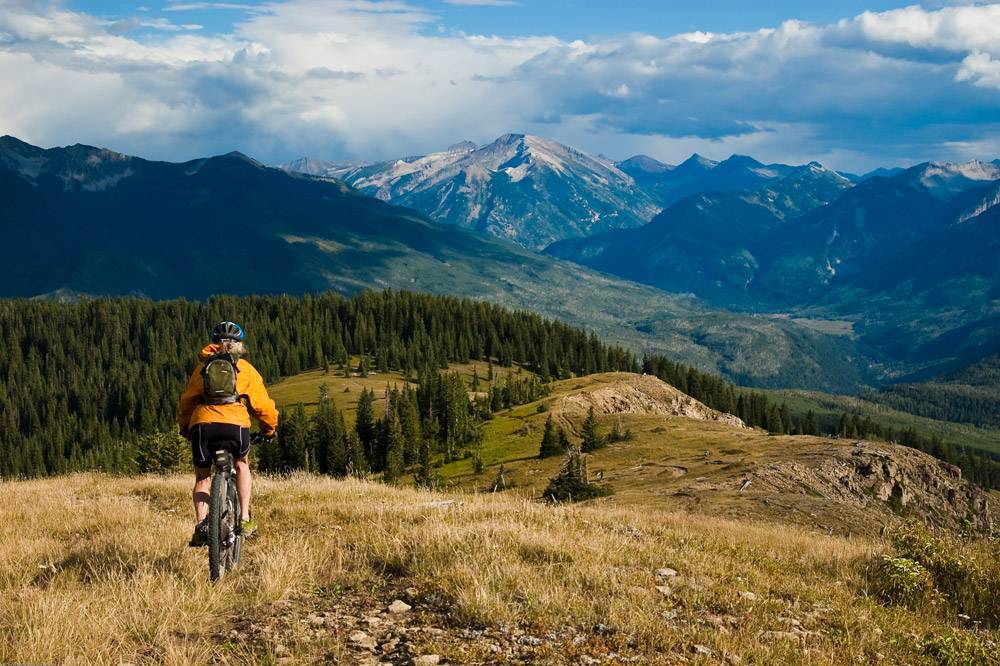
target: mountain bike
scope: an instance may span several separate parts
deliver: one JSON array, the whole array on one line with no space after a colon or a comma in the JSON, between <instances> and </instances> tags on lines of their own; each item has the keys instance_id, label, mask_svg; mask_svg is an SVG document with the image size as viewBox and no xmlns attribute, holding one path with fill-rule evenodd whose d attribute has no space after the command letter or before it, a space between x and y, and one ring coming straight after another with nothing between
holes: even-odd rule
<instances>
[{"instance_id":1,"label":"mountain bike","mask_svg":"<svg viewBox=\"0 0 1000 666\"><path fill-rule=\"evenodd\" d=\"M235 481L234 459L231 451L227 447L221 446L213 452L213 472L208 517L208 546L210 579L216 581L224 577L225 573L234 569L239 565L244 541L242 531L241 508L239 495ZM257 444L263 439L256 432L251 439Z\"/></svg>"}]
</instances>

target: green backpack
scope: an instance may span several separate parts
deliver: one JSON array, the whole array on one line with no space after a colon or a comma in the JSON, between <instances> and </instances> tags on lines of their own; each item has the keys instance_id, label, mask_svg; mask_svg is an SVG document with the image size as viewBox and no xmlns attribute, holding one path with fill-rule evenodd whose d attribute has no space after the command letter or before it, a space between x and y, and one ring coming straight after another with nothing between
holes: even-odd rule
<instances>
[{"instance_id":1,"label":"green backpack","mask_svg":"<svg viewBox=\"0 0 1000 666\"><path fill-rule=\"evenodd\" d=\"M207 404L214 405L232 404L240 401L240 395L237 389L237 377L238 373L237 360L232 354L220 353L207 358L202 369L203 385L203 399Z\"/></svg>"}]
</instances>

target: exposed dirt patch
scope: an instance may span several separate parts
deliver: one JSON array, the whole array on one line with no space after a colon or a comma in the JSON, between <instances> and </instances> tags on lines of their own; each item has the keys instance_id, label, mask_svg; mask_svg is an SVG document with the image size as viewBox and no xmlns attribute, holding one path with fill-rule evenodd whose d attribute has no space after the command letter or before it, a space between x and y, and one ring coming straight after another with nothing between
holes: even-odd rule
<instances>
[{"instance_id":1,"label":"exposed dirt patch","mask_svg":"<svg viewBox=\"0 0 1000 666\"><path fill-rule=\"evenodd\" d=\"M626 373L617 373L610 376L613 381L570 394L555 401L552 411L570 414L584 413L593 407L596 413L605 415L628 414L679 416L699 420L720 422L734 427L748 428L738 417L712 409L656 377Z\"/></svg>"}]
</instances>

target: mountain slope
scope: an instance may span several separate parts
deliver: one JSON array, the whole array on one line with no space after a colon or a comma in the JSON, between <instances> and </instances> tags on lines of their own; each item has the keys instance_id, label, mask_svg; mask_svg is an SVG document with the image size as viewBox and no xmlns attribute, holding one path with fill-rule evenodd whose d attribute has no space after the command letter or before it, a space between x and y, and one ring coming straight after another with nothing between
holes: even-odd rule
<instances>
[{"instance_id":1,"label":"mountain slope","mask_svg":"<svg viewBox=\"0 0 1000 666\"><path fill-rule=\"evenodd\" d=\"M512 244L432 222L415 212L363 196L341 182L272 170L238 153L177 164L148 161L86 146L41 150L8 137L0 140L0 197L9 204L0 211L0 226L11 247L19 248L0 265L0 296L32 296L49 293L134 294L157 298L202 298L215 293L303 293L333 289L350 294L366 288L395 288L472 297L537 312L580 325L639 350L657 351L738 379L770 386L827 387L849 392L868 382L867 352L848 339L821 334L787 321L762 320L709 309L692 299L670 295L532 253Z\"/></svg>"},{"instance_id":2,"label":"mountain slope","mask_svg":"<svg viewBox=\"0 0 1000 666\"><path fill-rule=\"evenodd\" d=\"M693 195L674 203L647 225L638 229L614 232L561 242L547 248L546 253L673 291L690 292L725 302L740 301L758 272L762 260L770 251L771 235L778 230L786 234L785 221L833 200L851 186L846 178L813 163L793 170L784 178L752 192L709 192Z\"/></svg>"},{"instance_id":3,"label":"mountain slope","mask_svg":"<svg viewBox=\"0 0 1000 666\"><path fill-rule=\"evenodd\" d=\"M640 226L658 212L658 206L631 178L608 161L590 156L547 139L531 135L507 134L480 148L469 142L455 144L444 151L417 157L410 157L359 167L326 170L325 175L343 179L361 192L392 203L420 210L437 221L483 232L532 248L541 248L556 240L613 229Z\"/></svg>"}]
</instances>

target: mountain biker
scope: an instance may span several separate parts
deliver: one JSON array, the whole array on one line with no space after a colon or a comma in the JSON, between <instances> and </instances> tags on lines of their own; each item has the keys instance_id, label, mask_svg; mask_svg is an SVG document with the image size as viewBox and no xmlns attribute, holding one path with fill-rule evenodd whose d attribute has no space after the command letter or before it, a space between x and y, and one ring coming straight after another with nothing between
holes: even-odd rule
<instances>
[{"instance_id":1,"label":"mountain biker","mask_svg":"<svg viewBox=\"0 0 1000 666\"><path fill-rule=\"evenodd\" d=\"M179 401L177 419L181 434L190 439L195 476L193 495L196 518L196 526L189 545L194 547L207 545L207 520L211 473L212 455L221 445L232 452L237 475L236 481L240 502L242 533L247 539L257 531L257 525L250 515L251 478L248 460L250 441L251 415L258 419L261 439L272 440L278 425L278 412L259 372L247 361L240 357L246 353L243 329L235 322L225 321L218 324L211 333L211 342L200 351L201 362L196 366Z\"/></svg>"}]
</instances>

